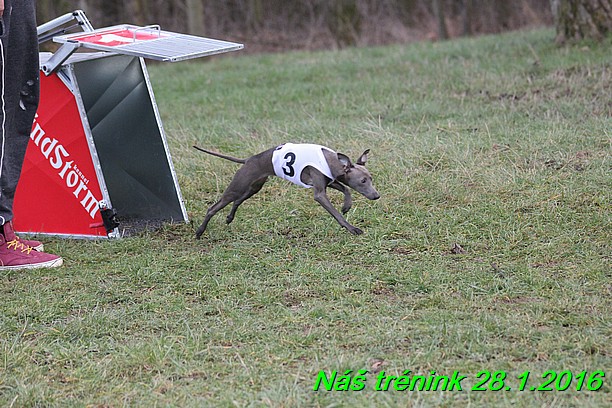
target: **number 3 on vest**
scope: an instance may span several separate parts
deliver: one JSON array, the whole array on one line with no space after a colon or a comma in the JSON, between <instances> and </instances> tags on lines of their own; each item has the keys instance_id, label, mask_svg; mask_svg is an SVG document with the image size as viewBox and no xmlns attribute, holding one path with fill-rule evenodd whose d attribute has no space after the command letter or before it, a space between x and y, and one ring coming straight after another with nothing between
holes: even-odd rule
<instances>
[{"instance_id":1,"label":"number 3 on vest","mask_svg":"<svg viewBox=\"0 0 612 408\"><path fill-rule=\"evenodd\" d=\"M285 165L282 167L283 173L289 177L293 177L295 174L295 170L293 167L294 162L295 163L296 159L296 155L292 152L288 152L284 157L284 159L286 159Z\"/></svg>"}]
</instances>

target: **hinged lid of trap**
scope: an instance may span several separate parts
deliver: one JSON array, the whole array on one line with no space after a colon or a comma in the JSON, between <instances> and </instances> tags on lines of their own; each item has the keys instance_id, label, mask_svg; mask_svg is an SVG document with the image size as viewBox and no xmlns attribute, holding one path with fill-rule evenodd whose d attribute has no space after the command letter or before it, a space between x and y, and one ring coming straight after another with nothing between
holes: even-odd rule
<instances>
[{"instance_id":1,"label":"hinged lid of trap","mask_svg":"<svg viewBox=\"0 0 612 408\"><path fill-rule=\"evenodd\" d=\"M238 50L243 48L243 44L183 34L161 30L160 25L147 26L143 27L125 24L95 30L90 32L65 35L54 37L54 41L60 43L68 43L91 49L106 51L169 62L173 62Z\"/></svg>"}]
</instances>

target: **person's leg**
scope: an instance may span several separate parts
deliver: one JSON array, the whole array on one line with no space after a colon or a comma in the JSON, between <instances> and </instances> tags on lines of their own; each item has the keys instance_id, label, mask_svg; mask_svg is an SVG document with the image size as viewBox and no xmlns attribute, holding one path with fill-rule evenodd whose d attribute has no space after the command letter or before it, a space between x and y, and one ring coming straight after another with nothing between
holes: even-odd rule
<instances>
[{"instance_id":1,"label":"person's leg","mask_svg":"<svg viewBox=\"0 0 612 408\"><path fill-rule=\"evenodd\" d=\"M4 12L10 14L5 19L7 33L7 38L3 45L5 56L3 63L4 105L5 125L0 146L0 189L0 224L4 224L12 220L13 214L12 210L14 197L31 131L39 100L39 65L34 0L15 0L8 2L9 8Z\"/></svg>"},{"instance_id":2,"label":"person's leg","mask_svg":"<svg viewBox=\"0 0 612 408\"><path fill-rule=\"evenodd\" d=\"M9 269L19 269L60 266L63 261L59 256L35 251L28 243L17 238L12 229L11 222L13 215L13 202L35 114L38 106L39 92L39 68L35 13L35 0L5 0L5 9L0 26L3 30L0 34L0 270Z\"/></svg>"}]
</instances>

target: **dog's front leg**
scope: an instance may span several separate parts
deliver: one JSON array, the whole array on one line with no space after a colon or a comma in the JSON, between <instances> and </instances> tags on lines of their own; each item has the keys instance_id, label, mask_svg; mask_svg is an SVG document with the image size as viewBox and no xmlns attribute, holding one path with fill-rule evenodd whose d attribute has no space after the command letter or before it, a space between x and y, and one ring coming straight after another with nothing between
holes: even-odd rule
<instances>
[{"instance_id":1,"label":"dog's front leg","mask_svg":"<svg viewBox=\"0 0 612 408\"><path fill-rule=\"evenodd\" d=\"M358 235L363 233L362 230L348 223L338 211L331 203L328 198L326 194L325 188L321 188L317 186L314 186L314 200L318 203L324 208L336 219L339 224L347 229L351 234Z\"/></svg>"},{"instance_id":2,"label":"dog's front leg","mask_svg":"<svg viewBox=\"0 0 612 408\"><path fill-rule=\"evenodd\" d=\"M341 183L337 181L331 182L328 186L343 193L344 195L344 200L342 208L342 213L345 214L349 211L352 206L352 199L350 191L350 189Z\"/></svg>"}]
</instances>

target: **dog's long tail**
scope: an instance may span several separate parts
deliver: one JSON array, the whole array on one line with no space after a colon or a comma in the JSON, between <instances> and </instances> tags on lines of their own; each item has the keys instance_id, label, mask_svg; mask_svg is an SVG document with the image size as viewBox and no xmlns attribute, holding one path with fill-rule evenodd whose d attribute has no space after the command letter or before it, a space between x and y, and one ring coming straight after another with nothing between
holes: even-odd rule
<instances>
[{"instance_id":1,"label":"dog's long tail","mask_svg":"<svg viewBox=\"0 0 612 408\"><path fill-rule=\"evenodd\" d=\"M198 150L214 156L215 156L228 160L238 163L243 164L247 161L245 159L241 159L229 156L219 153L200 148L200 147L194 145L193 147Z\"/></svg>"}]
</instances>

